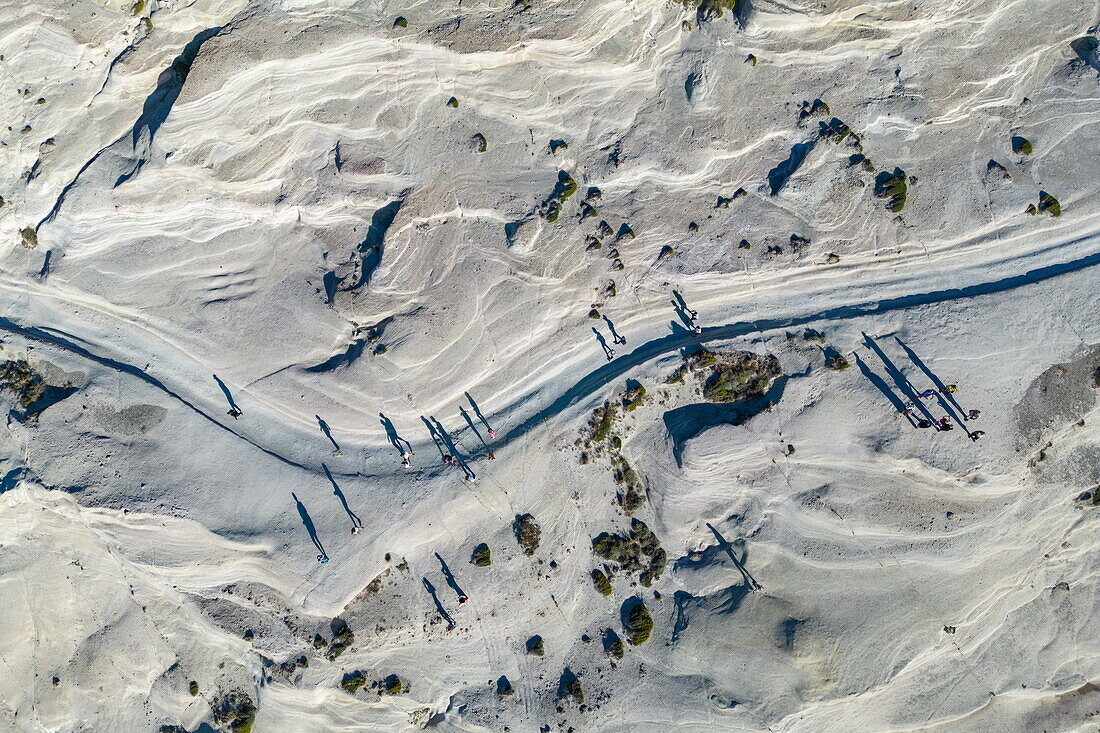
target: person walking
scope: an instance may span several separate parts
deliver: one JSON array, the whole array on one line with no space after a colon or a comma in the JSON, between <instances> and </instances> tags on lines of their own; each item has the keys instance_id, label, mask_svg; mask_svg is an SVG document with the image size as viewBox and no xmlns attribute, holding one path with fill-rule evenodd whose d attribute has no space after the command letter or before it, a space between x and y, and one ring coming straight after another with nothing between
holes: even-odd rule
<instances>
[{"instance_id":1,"label":"person walking","mask_svg":"<svg viewBox=\"0 0 1100 733\"><path fill-rule=\"evenodd\" d=\"M937 392L933 389L928 389L919 394L920 399L930 399L936 396Z\"/></svg>"},{"instance_id":2,"label":"person walking","mask_svg":"<svg viewBox=\"0 0 1100 733\"><path fill-rule=\"evenodd\" d=\"M981 415L980 410L972 409L968 413L965 419L969 421L972 420L976 420Z\"/></svg>"},{"instance_id":3,"label":"person walking","mask_svg":"<svg viewBox=\"0 0 1100 733\"><path fill-rule=\"evenodd\" d=\"M985 435L984 431L978 430L968 434L970 438L974 443L981 439L981 437Z\"/></svg>"},{"instance_id":4,"label":"person walking","mask_svg":"<svg viewBox=\"0 0 1100 733\"><path fill-rule=\"evenodd\" d=\"M946 384L940 391L945 394L949 394L954 393L957 389L957 385L953 384Z\"/></svg>"}]
</instances>

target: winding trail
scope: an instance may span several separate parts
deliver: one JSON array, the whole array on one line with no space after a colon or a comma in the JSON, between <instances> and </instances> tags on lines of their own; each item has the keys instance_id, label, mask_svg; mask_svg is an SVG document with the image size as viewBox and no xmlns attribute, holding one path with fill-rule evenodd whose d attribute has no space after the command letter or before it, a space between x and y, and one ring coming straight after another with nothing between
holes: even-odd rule
<instances>
[{"instance_id":1,"label":"winding trail","mask_svg":"<svg viewBox=\"0 0 1100 733\"><path fill-rule=\"evenodd\" d=\"M550 419L639 366L661 355L694 345L735 338L747 334L794 328L817 322L845 320L1003 292L1083 270L1100 264L1100 251L1065 262L1039 267L1021 274L971 285L833 307L795 316L748 321L704 328L700 335L685 331L649 341L584 376L557 398L498 438L499 447L521 438ZM309 472L321 472L321 463L314 466L293 460L245 435L214 417L195 403L145 371L131 364L98 354L77 342L79 337L68 338L47 327L23 325L5 316L0 316L0 329L33 341L48 344L146 382L225 431L229 432L282 463ZM538 396L537 390L505 410L511 412ZM492 419L499 422L502 410L495 413ZM1077 241L1091 241L1097 237L1087 236Z\"/></svg>"}]
</instances>

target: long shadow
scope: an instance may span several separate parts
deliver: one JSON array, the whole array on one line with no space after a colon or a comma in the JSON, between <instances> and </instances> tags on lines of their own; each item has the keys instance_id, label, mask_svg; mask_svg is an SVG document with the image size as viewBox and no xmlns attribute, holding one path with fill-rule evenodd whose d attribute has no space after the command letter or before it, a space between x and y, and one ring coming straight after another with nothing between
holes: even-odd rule
<instances>
[{"instance_id":1,"label":"long shadow","mask_svg":"<svg viewBox=\"0 0 1100 733\"><path fill-rule=\"evenodd\" d=\"M937 421L933 416L911 382L896 366L869 335L863 333L865 344L868 348L875 352L882 362L887 373L903 396L923 415L925 419L934 425L938 425Z\"/></svg>"},{"instance_id":2,"label":"long shadow","mask_svg":"<svg viewBox=\"0 0 1100 733\"><path fill-rule=\"evenodd\" d=\"M816 140L812 140L792 146L789 157L768 172L768 178L771 195L775 195L785 186L789 179L799 168L815 144Z\"/></svg>"},{"instance_id":3,"label":"long shadow","mask_svg":"<svg viewBox=\"0 0 1100 733\"><path fill-rule=\"evenodd\" d=\"M474 421L464 407L460 406L460 413L472 431L479 439L483 446L488 447L487 443L478 430Z\"/></svg>"},{"instance_id":4,"label":"long shadow","mask_svg":"<svg viewBox=\"0 0 1100 733\"><path fill-rule=\"evenodd\" d=\"M899 338L895 336L894 339L898 344L906 353L911 362L926 375L938 391L941 398L950 401L959 414L965 414L963 409L956 400L953 393L946 392L946 386L939 378L919 357L912 349Z\"/></svg>"},{"instance_id":5,"label":"long shadow","mask_svg":"<svg viewBox=\"0 0 1100 733\"><path fill-rule=\"evenodd\" d=\"M465 395L474 411L474 413L488 431L492 430L491 426L481 411L478 405L468 391Z\"/></svg>"},{"instance_id":6,"label":"long shadow","mask_svg":"<svg viewBox=\"0 0 1100 733\"><path fill-rule=\"evenodd\" d=\"M333 445L336 451L340 453L341 449L339 445L332 435L330 427L325 420L318 415L315 415L321 431Z\"/></svg>"},{"instance_id":7,"label":"long shadow","mask_svg":"<svg viewBox=\"0 0 1100 733\"><path fill-rule=\"evenodd\" d=\"M335 496L339 499L345 511L351 519L354 527L363 528L363 523L356 513L351 510L344 494L338 485L326 464L322 462L322 467L333 488Z\"/></svg>"},{"instance_id":8,"label":"long shadow","mask_svg":"<svg viewBox=\"0 0 1100 733\"><path fill-rule=\"evenodd\" d=\"M292 497L296 503L297 509L303 523L309 534L312 541L322 556L327 557L327 553L325 550L318 537L315 526L305 506L293 492Z\"/></svg>"},{"instance_id":9,"label":"long shadow","mask_svg":"<svg viewBox=\"0 0 1100 733\"><path fill-rule=\"evenodd\" d=\"M678 290L673 290L673 294L674 298L671 302L677 314L683 325L689 328L693 325L689 311L691 310L682 295Z\"/></svg>"},{"instance_id":10,"label":"long shadow","mask_svg":"<svg viewBox=\"0 0 1100 733\"><path fill-rule=\"evenodd\" d=\"M221 31L222 27L215 27L200 32L186 45L180 55L174 59L171 66L161 73L154 91L146 98L142 111L131 132L131 143L135 159L131 170L119 176L115 183L116 187L129 180L139 172L145 160L145 154L138 155L138 146L143 134L147 132L146 146L151 145L157 132L170 113L181 91L193 64L203 44L212 37Z\"/></svg>"},{"instance_id":11,"label":"long shadow","mask_svg":"<svg viewBox=\"0 0 1100 733\"><path fill-rule=\"evenodd\" d=\"M614 324L606 315L603 319L607 325L612 336L615 342L625 344L626 340L618 333Z\"/></svg>"},{"instance_id":12,"label":"long shadow","mask_svg":"<svg viewBox=\"0 0 1100 733\"><path fill-rule=\"evenodd\" d=\"M215 374L212 374L213 378L217 383L224 395L232 410L239 411L239 408L234 399L230 391L223 381Z\"/></svg>"},{"instance_id":13,"label":"long shadow","mask_svg":"<svg viewBox=\"0 0 1100 733\"><path fill-rule=\"evenodd\" d=\"M380 208L374 213L364 241L359 245L358 250L362 257L359 278L348 290L355 290L369 283L382 259L386 234L391 226L403 204L403 199L399 198Z\"/></svg>"},{"instance_id":14,"label":"long shadow","mask_svg":"<svg viewBox=\"0 0 1100 733\"><path fill-rule=\"evenodd\" d=\"M594 327L592 327L592 331L595 335L597 340L605 353L605 356L609 361L613 359L615 352L607 343L604 336Z\"/></svg>"},{"instance_id":15,"label":"long shadow","mask_svg":"<svg viewBox=\"0 0 1100 733\"><path fill-rule=\"evenodd\" d=\"M434 553L440 563L442 571L449 586L456 594L460 598L468 597L459 586L453 574L444 560L438 553Z\"/></svg>"},{"instance_id":16,"label":"long shadow","mask_svg":"<svg viewBox=\"0 0 1100 733\"><path fill-rule=\"evenodd\" d=\"M876 374L859 358L858 354L853 354L858 367L863 375L884 395L885 395L897 412L905 415L908 419L911 425L916 426L911 415L903 411L905 407L904 401L897 397L886 382L881 377Z\"/></svg>"},{"instance_id":17,"label":"long shadow","mask_svg":"<svg viewBox=\"0 0 1100 733\"><path fill-rule=\"evenodd\" d=\"M753 577L747 570L742 561L737 558L730 543L726 540L714 526L709 523L705 524L710 530L718 541L719 545L727 554L741 573L746 581L753 590L761 590L762 586ZM743 559L747 557L747 548L743 552Z\"/></svg>"},{"instance_id":18,"label":"long shadow","mask_svg":"<svg viewBox=\"0 0 1100 733\"><path fill-rule=\"evenodd\" d=\"M444 458L447 454L446 447L436 430L435 426L425 417L421 416L421 419L428 429L430 435L434 444L441 454L441 458Z\"/></svg>"},{"instance_id":19,"label":"long shadow","mask_svg":"<svg viewBox=\"0 0 1100 733\"><path fill-rule=\"evenodd\" d=\"M400 453L408 452L412 452L411 444L406 440L400 437L395 427L390 419L382 413L379 413L380 421L386 432L391 445Z\"/></svg>"},{"instance_id":20,"label":"long shadow","mask_svg":"<svg viewBox=\"0 0 1100 733\"><path fill-rule=\"evenodd\" d=\"M454 620L446 610L439 599L434 585L425 577L422 578L423 583L433 600L438 611L452 629L456 625Z\"/></svg>"},{"instance_id":21,"label":"long shadow","mask_svg":"<svg viewBox=\"0 0 1100 733\"><path fill-rule=\"evenodd\" d=\"M434 416L429 416L434 424L435 431L443 442L459 466L468 477L473 477L474 473L469 467L465 458L458 450L453 439L442 425Z\"/></svg>"},{"instance_id":22,"label":"long shadow","mask_svg":"<svg viewBox=\"0 0 1100 733\"><path fill-rule=\"evenodd\" d=\"M705 430L720 424L740 425L778 402L781 398L788 378L784 376L777 378L767 392L759 397L722 404L706 403L690 404L664 412L662 419L673 443L673 454L678 467L682 467L682 453L687 442Z\"/></svg>"}]
</instances>

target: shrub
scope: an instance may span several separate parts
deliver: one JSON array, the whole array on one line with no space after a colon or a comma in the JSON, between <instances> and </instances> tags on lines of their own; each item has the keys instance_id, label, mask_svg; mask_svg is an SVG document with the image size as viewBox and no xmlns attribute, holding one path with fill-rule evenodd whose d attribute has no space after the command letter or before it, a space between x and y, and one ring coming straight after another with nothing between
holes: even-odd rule
<instances>
[{"instance_id":1,"label":"shrub","mask_svg":"<svg viewBox=\"0 0 1100 733\"><path fill-rule=\"evenodd\" d=\"M627 389L623 396L623 406L625 411L632 411L642 404L647 393L645 387L639 383L636 383Z\"/></svg>"},{"instance_id":2,"label":"shrub","mask_svg":"<svg viewBox=\"0 0 1100 733\"><path fill-rule=\"evenodd\" d=\"M505 696L513 694L513 687L507 677L502 675L496 682L496 691L498 695Z\"/></svg>"},{"instance_id":3,"label":"shrub","mask_svg":"<svg viewBox=\"0 0 1100 733\"><path fill-rule=\"evenodd\" d=\"M595 569L591 571L591 576L595 587L602 595L607 596L611 595L613 591L613 588L611 583L607 576L599 569Z\"/></svg>"},{"instance_id":4,"label":"shrub","mask_svg":"<svg viewBox=\"0 0 1100 733\"><path fill-rule=\"evenodd\" d=\"M1013 152L1024 155L1030 155L1033 151L1033 147L1031 142L1022 136L1013 136L1011 139L1011 144Z\"/></svg>"},{"instance_id":5,"label":"shrub","mask_svg":"<svg viewBox=\"0 0 1100 733\"><path fill-rule=\"evenodd\" d=\"M676 254L676 250L669 245L664 245L661 249L658 255L658 261L664 261L669 259Z\"/></svg>"},{"instance_id":6,"label":"shrub","mask_svg":"<svg viewBox=\"0 0 1100 733\"><path fill-rule=\"evenodd\" d=\"M653 621L644 602L637 598L624 603L624 629L628 642L633 646L638 646L646 641L652 633Z\"/></svg>"},{"instance_id":7,"label":"shrub","mask_svg":"<svg viewBox=\"0 0 1100 733\"><path fill-rule=\"evenodd\" d=\"M563 672L559 682L559 699L571 697L576 704L583 704L584 700L583 690L579 678L567 667Z\"/></svg>"},{"instance_id":8,"label":"shrub","mask_svg":"<svg viewBox=\"0 0 1100 733\"><path fill-rule=\"evenodd\" d=\"M1060 205L1057 199L1045 191L1040 191L1040 200L1037 211L1049 213L1055 217L1060 216L1061 212Z\"/></svg>"},{"instance_id":9,"label":"shrub","mask_svg":"<svg viewBox=\"0 0 1100 733\"><path fill-rule=\"evenodd\" d=\"M193 680L189 682L189 692L191 696L197 696L200 692L198 682Z\"/></svg>"},{"instance_id":10,"label":"shrub","mask_svg":"<svg viewBox=\"0 0 1100 733\"><path fill-rule=\"evenodd\" d=\"M893 173L883 171L877 176L874 192L876 196L888 199L887 209L896 213L903 209L907 199L907 186L905 172L900 168L895 168Z\"/></svg>"},{"instance_id":11,"label":"shrub","mask_svg":"<svg viewBox=\"0 0 1100 733\"><path fill-rule=\"evenodd\" d=\"M341 683L341 687L349 694L353 694L366 683L366 675L361 671L357 670L352 672L344 674Z\"/></svg>"},{"instance_id":12,"label":"shrub","mask_svg":"<svg viewBox=\"0 0 1100 733\"><path fill-rule=\"evenodd\" d=\"M37 232L34 228L29 226L23 228L20 233L21 235L21 244L28 249L32 249L38 246Z\"/></svg>"},{"instance_id":13,"label":"shrub","mask_svg":"<svg viewBox=\"0 0 1100 733\"><path fill-rule=\"evenodd\" d=\"M456 97L452 96L447 102L447 106L454 108L459 108L459 102Z\"/></svg>"},{"instance_id":14,"label":"shrub","mask_svg":"<svg viewBox=\"0 0 1100 733\"><path fill-rule=\"evenodd\" d=\"M622 640L613 629L609 628L604 631L603 642L604 650L607 655L613 659L622 659L624 655L624 646Z\"/></svg>"},{"instance_id":15,"label":"shrub","mask_svg":"<svg viewBox=\"0 0 1100 733\"><path fill-rule=\"evenodd\" d=\"M601 315L597 309L594 308L589 311L588 316L591 319L597 320L601 318Z\"/></svg>"},{"instance_id":16,"label":"shrub","mask_svg":"<svg viewBox=\"0 0 1100 733\"><path fill-rule=\"evenodd\" d=\"M525 649L528 654L536 656L544 656L545 652L543 638L539 635L534 635L525 642Z\"/></svg>"},{"instance_id":17,"label":"shrub","mask_svg":"<svg viewBox=\"0 0 1100 733\"><path fill-rule=\"evenodd\" d=\"M513 523L513 530L518 543L524 551L525 555L533 555L540 543L541 530L531 514L527 513L522 515L517 515Z\"/></svg>"},{"instance_id":18,"label":"shrub","mask_svg":"<svg viewBox=\"0 0 1100 733\"><path fill-rule=\"evenodd\" d=\"M399 677L395 674L389 674L382 682L381 691L383 694L396 695L400 695L404 688L403 684Z\"/></svg>"},{"instance_id":19,"label":"shrub","mask_svg":"<svg viewBox=\"0 0 1100 733\"><path fill-rule=\"evenodd\" d=\"M15 394L23 408L27 409L44 395L47 386L41 375L36 372L26 360L9 360L0 365L0 387Z\"/></svg>"},{"instance_id":20,"label":"shrub","mask_svg":"<svg viewBox=\"0 0 1100 733\"><path fill-rule=\"evenodd\" d=\"M394 22L394 27L407 28L408 24L407 19L399 15Z\"/></svg>"},{"instance_id":21,"label":"shrub","mask_svg":"<svg viewBox=\"0 0 1100 733\"><path fill-rule=\"evenodd\" d=\"M481 543L476 546L473 551L470 562L478 567L486 567L491 565L491 551L487 544Z\"/></svg>"},{"instance_id":22,"label":"shrub","mask_svg":"<svg viewBox=\"0 0 1100 733\"><path fill-rule=\"evenodd\" d=\"M487 138L481 133L475 133L471 138L472 147L476 153L483 153L487 151Z\"/></svg>"},{"instance_id":23,"label":"shrub","mask_svg":"<svg viewBox=\"0 0 1100 733\"><path fill-rule=\"evenodd\" d=\"M256 714L256 705L247 694L239 690L234 690L216 699L211 706L215 722L237 733L250 733Z\"/></svg>"},{"instance_id":24,"label":"shrub","mask_svg":"<svg viewBox=\"0 0 1100 733\"><path fill-rule=\"evenodd\" d=\"M332 661L339 657L354 641L354 635L349 626L341 619L335 619L332 623L334 634L332 641L327 654L328 659Z\"/></svg>"}]
</instances>

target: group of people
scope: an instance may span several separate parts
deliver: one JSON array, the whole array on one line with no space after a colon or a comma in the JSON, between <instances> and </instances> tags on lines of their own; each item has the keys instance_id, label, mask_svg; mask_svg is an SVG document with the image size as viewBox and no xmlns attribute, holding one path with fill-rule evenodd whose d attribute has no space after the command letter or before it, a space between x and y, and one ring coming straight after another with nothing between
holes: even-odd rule
<instances>
[{"instance_id":1,"label":"group of people","mask_svg":"<svg viewBox=\"0 0 1100 733\"><path fill-rule=\"evenodd\" d=\"M938 421L932 422L916 414L916 405L911 401L907 401L899 412L911 420L916 420L916 427L923 428L933 427L938 431L949 431L955 428L949 415L942 416ZM937 398L941 395L950 395L957 391L957 384L946 384L939 390L927 389L918 395L919 399L926 400ZM980 418L980 410L972 409L962 416L963 421L970 422ZM981 439L986 433L981 430L967 430L967 434L970 439L975 442Z\"/></svg>"}]
</instances>

